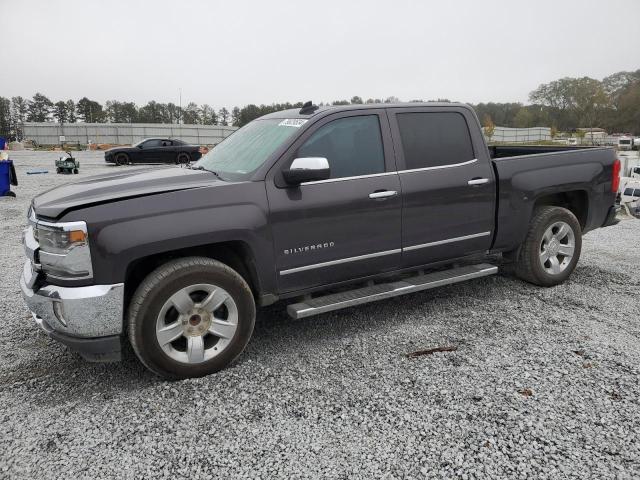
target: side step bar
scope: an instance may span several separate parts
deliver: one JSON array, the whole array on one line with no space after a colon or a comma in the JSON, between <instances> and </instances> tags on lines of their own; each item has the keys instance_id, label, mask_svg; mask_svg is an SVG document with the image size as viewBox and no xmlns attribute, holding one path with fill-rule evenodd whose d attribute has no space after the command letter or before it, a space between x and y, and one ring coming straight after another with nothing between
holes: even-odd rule
<instances>
[{"instance_id":1,"label":"side step bar","mask_svg":"<svg viewBox=\"0 0 640 480\"><path fill-rule=\"evenodd\" d=\"M298 303L288 305L287 312L293 319L299 319L344 308L438 287L461 282L472 279L492 275L498 273L498 267L486 263L481 264L458 267L447 270L416 276L385 284L378 284L344 292L308 299Z\"/></svg>"}]
</instances>

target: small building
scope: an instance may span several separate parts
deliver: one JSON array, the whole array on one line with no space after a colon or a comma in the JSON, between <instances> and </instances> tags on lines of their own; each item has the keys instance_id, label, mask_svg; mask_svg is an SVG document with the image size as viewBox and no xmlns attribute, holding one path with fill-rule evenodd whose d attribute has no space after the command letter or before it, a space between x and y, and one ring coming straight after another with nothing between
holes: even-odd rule
<instances>
[{"instance_id":1,"label":"small building","mask_svg":"<svg viewBox=\"0 0 640 480\"><path fill-rule=\"evenodd\" d=\"M584 140L604 140L608 135L604 129L600 128L578 128L577 131L584 132Z\"/></svg>"}]
</instances>

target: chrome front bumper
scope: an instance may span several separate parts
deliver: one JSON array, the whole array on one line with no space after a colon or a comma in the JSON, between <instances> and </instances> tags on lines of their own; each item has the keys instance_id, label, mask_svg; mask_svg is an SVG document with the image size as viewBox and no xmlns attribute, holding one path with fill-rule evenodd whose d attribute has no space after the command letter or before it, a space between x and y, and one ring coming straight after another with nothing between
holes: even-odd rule
<instances>
[{"instance_id":1,"label":"chrome front bumper","mask_svg":"<svg viewBox=\"0 0 640 480\"><path fill-rule=\"evenodd\" d=\"M48 328L66 336L86 338L90 338L121 335L123 326L124 284L104 285L96 285L81 287L62 287L51 285L34 287L34 276L37 274L33 271L31 262L27 261L24 267L20 285L25 302L36 320L45 331L44 322Z\"/></svg>"}]
</instances>

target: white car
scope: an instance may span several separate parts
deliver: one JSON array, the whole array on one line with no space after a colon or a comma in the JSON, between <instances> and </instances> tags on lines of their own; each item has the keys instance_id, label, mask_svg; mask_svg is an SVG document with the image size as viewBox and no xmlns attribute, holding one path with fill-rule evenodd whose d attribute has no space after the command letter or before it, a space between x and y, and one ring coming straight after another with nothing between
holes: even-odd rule
<instances>
[{"instance_id":1,"label":"white car","mask_svg":"<svg viewBox=\"0 0 640 480\"><path fill-rule=\"evenodd\" d=\"M622 191L621 198L621 204L634 202L640 199L640 182L628 182Z\"/></svg>"}]
</instances>

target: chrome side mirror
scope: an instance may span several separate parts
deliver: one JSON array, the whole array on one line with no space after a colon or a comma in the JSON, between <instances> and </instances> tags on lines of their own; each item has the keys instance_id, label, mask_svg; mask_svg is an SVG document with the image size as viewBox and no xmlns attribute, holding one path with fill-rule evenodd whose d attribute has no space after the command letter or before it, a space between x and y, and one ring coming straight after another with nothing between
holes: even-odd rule
<instances>
[{"instance_id":1,"label":"chrome side mirror","mask_svg":"<svg viewBox=\"0 0 640 480\"><path fill-rule=\"evenodd\" d=\"M322 157L306 157L294 159L291 165L288 169L283 170L283 176L286 182L291 185L298 185L305 182L323 180L330 178L330 168L328 160Z\"/></svg>"}]
</instances>

